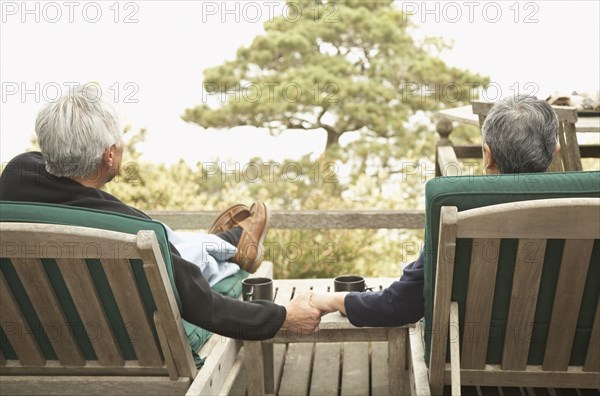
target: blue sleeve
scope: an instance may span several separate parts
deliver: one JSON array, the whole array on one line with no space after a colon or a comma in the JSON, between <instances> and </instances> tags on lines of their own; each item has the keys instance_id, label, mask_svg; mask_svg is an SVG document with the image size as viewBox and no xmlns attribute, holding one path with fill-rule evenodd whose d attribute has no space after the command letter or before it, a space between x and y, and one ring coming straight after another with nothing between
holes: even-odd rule
<instances>
[{"instance_id":1,"label":"blue sleeve","mask_svg":"<svg viewBox=\"0 0 600 396\"><path fill-rule=\"evenodd\" d=\"M344 301L347 316L350 322L356 326L393 327L416 322L424 316L423 286L424 282L423 253L418 260L408 265L404 270L401 278L382 291L374 292L352 292L347 295Z\"/></svg>"}]
</instances>

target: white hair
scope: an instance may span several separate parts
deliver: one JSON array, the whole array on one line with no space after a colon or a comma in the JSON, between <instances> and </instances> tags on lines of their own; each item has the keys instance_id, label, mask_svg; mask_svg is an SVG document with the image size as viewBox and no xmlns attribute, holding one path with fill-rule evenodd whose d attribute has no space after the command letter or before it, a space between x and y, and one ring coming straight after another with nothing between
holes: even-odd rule
<instances>
[{"instance_id":1,"label":"white hair","mask_svg":"<svg viewBox=\"0 0 600 396\"><path fill-rule=\"evenodd\" d=\"M87 177L94 173L100 166L104 152L113 145L119 146L123 145L123 133L118 115L113 106L101 99L102 92L99 86L95 84L77 85L56 101L48 104L40 110L36 119L35 130L41 151L46 163L46 170L52 175L62 177Z\"/></svg>"}]
</instances>

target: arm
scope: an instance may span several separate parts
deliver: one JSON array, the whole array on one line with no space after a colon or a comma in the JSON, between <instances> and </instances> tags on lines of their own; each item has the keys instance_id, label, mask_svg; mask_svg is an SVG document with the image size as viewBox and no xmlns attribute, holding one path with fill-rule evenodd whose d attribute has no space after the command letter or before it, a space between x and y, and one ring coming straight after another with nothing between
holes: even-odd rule
<instances>
[{"instance_id":1,"label":"arm","mask_svg":"<svg viewBox=\"0 0 600 396\"><path fill-rule=\"evenodd\" d=\"M343 299L349 321L356 326L375 326L388 327L399 326L417 321L424 315L423 284L424 280L423 253L418 260L408 265L405 269L401 278L382 291L378 292L350 293Z\"/></svg>"}]
</instances>

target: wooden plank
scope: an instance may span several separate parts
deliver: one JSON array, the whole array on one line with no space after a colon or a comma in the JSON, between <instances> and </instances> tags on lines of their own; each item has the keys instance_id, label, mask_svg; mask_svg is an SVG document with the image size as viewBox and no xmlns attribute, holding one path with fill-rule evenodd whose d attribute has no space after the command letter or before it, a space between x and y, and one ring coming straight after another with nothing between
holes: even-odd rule
<instances>
[{"instance_id":1,"label":"wooden plank","mask_svg":"<svg viewBox=\"0 0 600 396\"><path fill-rule=\"evenodd\" d=\"M69 291L87 334L92 343L94 350L99 362L103 365L112 366L124 366L124 360L103 308L100 302L98 294L86 265L82 259L57 259L56 262Z\"/></svg>"},{"instance_id":2,"label":"wooden plank","mask_svg":"<svg viewBox=\"0 0 600 396\"><path fill-rule=\"evenodd\" d=\"M40 260L36 259L13 259L13 264L25 289L37 315L60 362L65 366L81 366L85 364L85 360L76 342L72 330L68 325L68 321L65 316L61 306Z\"/></svg>"},{"instance_id":3,"label":"wooden plank","mask_svg":"<svg viewBox=\"0 0 600 396\"><path fill-rule=\"evenodd\" d=\"M546 245L546 240L534 239L521 239L518 246L511 295L502 360L502 368L508 370L522 370L526 368L533 322L540 282Z\"/></svg>"},{"instance_id":4,"label":"wooden plank","mask_svg":"<svg viewBox=\"0 0 600 396\"><path fill-rule=\"evenodd\" d=\"M437 150L437 164L440 170L442 176L459 176L461 173L461 166L457 158L452 146L438 146L436 152Z\"/></svg>"},{"instance_id":5,"label":"wooden plank","mask_svg":"<svg viewBox=\"0 0 600 396\"><path fill-rule=\"evenodd\" d=\"M5 356L4 355L0 349L0 366L5 366L7 361L6 360Z\"/></svg>"},{"instance_id":6,"label":"wooden plank","mask_svg":"<svg viewBox=\"0 0 600 396\"><path fill-rule=\"evenodd\" d=\"M428 377L428 370L424 358L423 322L418 322L413 330L409 332L409 344L410 348L409 361L410 386L412 395L427 396L431 395Z\"/></svg>"},{"instance_id":7,"label":"wooden plank","mask_svg":"<svg viewBox=\"0 0 600 396\"><path fill-rule=\"evenodd\" d=\"M566 142L566 146L561 147L561 151L563 155L564 166L566 171L582 171L582 166L581 161L580 150L579 145L577 141L577 137L574 122L565 121L563 125L563 129L565 137ZM576 111L573 111L574 116L577 117Z\"/></svg>"},{"instance_id":8,"label":"wooden plank","mask_svg":"<svg viewBox=\"0 0 600 396\"><path fill-rule=\"evenodd\" d=\"M0 249L4 258L54 258L67 257L72 259L83 258L99 258L103 254L113 257L141 258L133 252L126 250L128 243L135 240L135 235L93 228L47 224L1 222L0 227L1 236Z\"/></svg>"},{"instance_id":9,"label":"wooden plank","mask_svg":"<svg viewBox=\"0 0 600 396\"><path fill-rule=\"evenodd\" d=\"M219 339L211 353L207 355L204 364L193 381L186 394L190 396L195 395L216 395L227 381L239 351L241 344L230 338L214 335L212 336Z\"/></svg>"},{"instance_id":10,"label":"wooden plank","mask_svg":"<svg viewBox=\"0 0 600 396\"><path fill-rule=\"evenodd\" d=\"M314 349L314 358L310 388L310 395L325 395L338 394L338 390L340 386L341 374L341 344L320 343L316 342ZM324 293L328 292L329 286L333 284L331 279L314 279L312 283L312 288L313 292Z\"/></svg>"},{"instance_id":11,"label":"wooden plank","mask_svg":"<svg viewBox=\"0 0 600 396\"><path fill-rule=\"evenodd\" d=\"M509 203L490 206L459 212L459 225L457 233L457 238L516 238L545 239L600 239L600 229L597 225L598 209L600 205L600 198L560 198L554 199L535 200ZM556 227L556 219L561 219L561 227ZM525 178L523 182L528 183Z\"/></svg>"},{"instance_id":12,"label":"wooden plank","mask_svg":"<svg viewBox=\"0 0 600 396\"><path fill-rule=\"evenodd\" d=\"M173 382L166 377L126 377L114 376L74 377L70 376L36 377L28 377L25 382L22 377L2 376L2 393L6 394L71 395L117 395L128 396L132 394L151 395L183 394L189 385L189 379L179 379Z\"/></svg>"},{"instance_id":13,"label":"wooden plank","mask_svg":"<svg viewBox=\"0 0 600 396\"><path fill-rule=\"evenodd\" d=\"M273 211L271 215L271 229L310 229L314 230L323 229L423 229L425 217L423 211L415 210L383 211ZM148 213L152 218L162 222L177 230L188 230L207 229L211 226L219 212L215 211L152 211Z\"/></svg>"},{"instance_id":14,"label":"wooden plank","mask_svg":"<svg viewBox=\"0 0 600 396\"><path fill-rule=\"evenodd\" d=\"M251 395L265 395L265 376L262 350L260 341L253 341L249 342L247 340L244 344L244 354L247 383L248 393Z\"/></svg>"},{"instance_id":15,"label":"wooden plank","mask_svg":"<svg viewBox=\"0 0 600 396\"><path fill-rule=\"evenodd\" d=\"M337 395L340 384L340 351L341 345L337 343L316 343L313 370L309 395Z\"/></svg>"},{"instance_id":16,"label":"wooden plank","mask_svg":"<svg viewBox=\"0 0 600 396\"><path fill-rule=\"evenodd\" d=\"M139 231L136 237L136 246L144 263L143 267L158 311L163 321L163 325L178 373L182 377L195 378L197 372L195 363L189 349L189 344L183 326L179 310L158 242L153 231Z\"/></svg>"},{"instance_id":17,"label":"wooden plank","mask_svg":"<svg viewBox=\"0 0 600 396\"><path fill-rule=\"evenodd\" d=\"M584 388L597 389L600 382L600 373L584 372L581 367L570 367L566 372L560 371L544 371L541 366L527 366L525 370L507 370L503 369L498 365L486 365L485 370L469 369L461 369L461 384L466 385L480 384L480 386L501 386L507 384L514 386L556 388ZM445 380L450 381L450 368L448 364L445 373Z\"/></svg>"},{"instance_id":18,"label":"wooden plank","mask_svg":"<svg viewBox=\"0 0 600 396\"><path fill-rule=\"evenodd\" d=\"M443 386L444 364L446 360L446 350L449 318L450 312L450 300L454 267L458 213L456 207L442 207L441 212L436 274L435 289L431 335L429 375L432 394L441 394Z\"/></svg>"},{"instance_id":19,"label":"wooden plank","mask_svg":"<svg viewBox=\"0 0 600 396\"><path fill-rule=\"evenodd\" d=\"M358 342L354 343L343 343L343 350L342 377L341 396L360 396L369 394L369 346L367 342Z\"/></svg>"},{"instance_id":20,"label":"wooden plank","mask_svg":"<svg viewBox=\"0 0 600 396\"><path fill-rule=\"evenodd\" d=\"M407 338L408 334L406 328L402 327L396 327L388 329L389 382L390 395L401 395L405 393L405 378Z\"/></svg>"},{"instance_id":21,"label":"wooden plank","mask_svg":"<svg viewBox=\"0 0 600 396\"><path fill-rule=\"evenodd\" d=\"M460 343L459 334L459 317L458 302L451 302L450 321L450 348L451 370L451 389L453 395L460 395L461 391L460 368L460 362L459 347Z\"/></svg>"},{"instance_id":22,"label":"wooden plank","mask_svg":"<svg viewBox=\"0 0 600 396\"><path fill-rule=\"evenodd\" d=\"M175 380L179 377L177 371L169 345L167 337L163 327L161 319L157 311L155 311L153 317L154 322L157 334L161 347L167 369L171 380Z\"/></svg>"},{"instance_id":23,"label":"wooden plank","mask_svg":"<svg viewBox=\"0 0 600 396\"><path fill-rule=\"evenodd\" d=\"M490 324L498 261L500 243L500 239L473 239L471 262L469 269L468 289L464 320L461 359L461 368L483 368L485 364L489 335Z\"/></svg>"},{"instance_id":24,"label":"wooden plank","mask_svg":"<svg viewBox=\"0 0 600 396\"><path fill-rule=\"evenodd\" d=\"M388 360L389 356L387 343L383 342L371 342L371 395L376 396L385 396L390 395L389 382L389 377Z\"/></svg>"},{"instance_id":25,"label":"wooden plank","mask_svg":"<svg viewBox=\"0 0 600 396\"><path fill-rule=\"evenodd\" d=\"M2 303L2 309L0 309L0 322L3 329L20 362L24 366L39 366L44 365L46 361L39 346L18 305L15 298L9 288L8 283L2 271L0 271L0 300Z\"/></svg>"},{"instance_id":26,"label":"wooden plank","mask_svg":"<svg viewBox=\"0 0 600 396\"><path fill-rule=\"evenodd\" d=\"M597 303L593 326L592 331L590 335L590 340L588 346L586 358L583 370L586 372L600 372L600 297Z\"/></svg>"},{"instance_id":27,"label":"wooden plank","mask_svg":"<svg viewBox=\"0 0 600 396\"><path fill-rule=\"evenodd\" d=\"M311 368L313 356L313 343L295 343L288 346L279 392L280 396L290 395L307 394L309 389L311 374ZM301 293L309 290L308 286L297 286L294 291L294 297ZM296 336L298 334L290 334L288 331L288 335Z\"/></svg>"},{"instance_id":28,"label":"wooden plank","mask_svg":"<svg viewBox=\"0 0 600 396\"><path fill-rule=\"evenodd\" d=\"M142 365L155 366L163 366L163 359L146 315L139 291L130 265L128 259L103 259L102 265L107 277L130 339L138 360Z\"/></svg>"},{"instance_id":29,"label":"wooden plank","mask_svg":"<svg viewBox=\"0 0 600 396\"><path fill-rule=\"evenodd\" d=\"M273 381L275 388L275 394L278 394L283 375L285 360L285 356L287 352L288 344L281 345L275 344L274 347L273 357L274 361L274 377ZM284 284L279 284L275 295L274 302L280 305L287 305L292 298L294 289L291 283L286 283Z\"/></svg>"},{"instance_id":30,"label":"wooden plank","mask_svg":"<svg viewBox=\"0 0 600 396\"><path fill-rule=\"evenodd\" d=\"M239 378L243 368L244 357L242 352L238 353L232 366L231 367L230 371L218 392L217 396L229 396L227 395L235 396L241 393L236 387L238 383ZM245 382L244 387L245 389Z\"/></svg>"},{"instance_id":31,"label":"wooden plank","mask_svg":"<svg viewBox=\"0 0 600 396\"><path fill-rule=\"evenodd\" d=\"M104 366L95 360L87 360L84 366L77 366L65 367L57 360L47 360L43 366L24 366L15 360L8 360L6 366L0 366L0 374L16 376L19 375L59 376L63 375L72 376L107 376L111 375L124 376L162 376L166 377L168 374L166 367L148 366L141 366L138 361L126 361L124 366Z\"/></svg>"},{"instance_id":32,"label":"wooden plank","mask_svg":"<svg viewBox=\"0 0 600 396\"><path fill-rule=\"evenodd\" d=\"M585 286L594 240L566 240L564 247L555 296L543 363L543 369L549 371L565 371L568 367L579 314L583 293Z\"/></svg>"}]
</instances>

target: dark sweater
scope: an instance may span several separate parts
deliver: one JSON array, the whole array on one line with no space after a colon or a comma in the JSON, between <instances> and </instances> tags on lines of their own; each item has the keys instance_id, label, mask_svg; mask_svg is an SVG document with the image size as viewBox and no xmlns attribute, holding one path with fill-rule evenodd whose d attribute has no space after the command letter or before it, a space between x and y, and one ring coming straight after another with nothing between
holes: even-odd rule
<instances>
[{"instance_id":1,"label":"dark sweater","mask_svg":"<svg viewBox=\"0 0 600 396\"><path fill-rule=\"evenodd\" d=\"M244 302L226 297L213 292L197 266L183 259L170 243L171 255L174 269L175 283L181 299L183 319L191 323L223 336L247 340L267 339L273 337L283 324L286 316L286 308L267 301ZM38 152L31 152L17 156L7 164L0 178L0 201L32 202L60 204L120 213L142 218L149 219L146 214L124 203L112 195L97 189L86 187L70 179L50 175L46 170L43 156Z\"/></svg>"}]
</instances>

